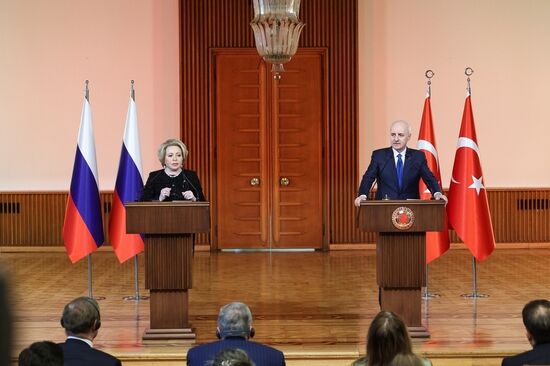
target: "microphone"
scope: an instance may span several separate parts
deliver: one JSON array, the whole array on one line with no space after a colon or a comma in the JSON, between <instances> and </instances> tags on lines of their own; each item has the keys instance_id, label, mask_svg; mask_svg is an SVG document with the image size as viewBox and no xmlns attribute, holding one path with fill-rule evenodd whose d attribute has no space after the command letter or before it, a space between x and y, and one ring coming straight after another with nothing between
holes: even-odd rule
<instances>
[{"instance_id":1,"label":"microphone","mask_svg":"<svg viewBox=\"0 0 550 366\"><path fill-rule=\"evenodd\" d=\"M185 179L193 189L192 190L192 191L195 196L198 202L201 198L199 195L199 190L195 187L191 181L186 175L184 172L183 168L182 170L182 174Z\"/></svg>"}]
</instances>

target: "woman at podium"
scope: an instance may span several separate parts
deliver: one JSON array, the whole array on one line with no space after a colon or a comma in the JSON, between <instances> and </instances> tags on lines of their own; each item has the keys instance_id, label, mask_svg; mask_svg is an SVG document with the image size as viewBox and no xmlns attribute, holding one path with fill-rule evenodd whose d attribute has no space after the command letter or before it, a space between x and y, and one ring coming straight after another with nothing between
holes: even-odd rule
<instances>
[{"instance_id":1,"label":"woman at podium","mask_svg":"<svg viewBox=\"0 0 550 366\"><path fill-rule=\"evenodd\" d=\"M164 169L150 172L141 197L141 201L180 201L184 200L189 201L204 201L205 199L199 179L195 171L183 169L186 160L188 156L188 150L185 144L181 141L177 139L168 139L160 145L158 152L158 158Z\"/></svg>"}]
</instances>

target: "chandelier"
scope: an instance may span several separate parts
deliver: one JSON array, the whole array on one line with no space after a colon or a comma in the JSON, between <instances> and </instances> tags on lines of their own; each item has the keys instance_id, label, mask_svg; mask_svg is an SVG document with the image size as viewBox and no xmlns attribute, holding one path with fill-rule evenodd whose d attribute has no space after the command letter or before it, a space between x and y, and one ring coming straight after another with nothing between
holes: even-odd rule
<instances>
[{"instance_id":1,"label":"chandelier","mask_svg":"<svg viewBox=\"0 0 550 366\"><path fill-rule=\"evenodd\" d=\"M254 18L250 23L254 33L256 47L259 54L264 60L272 65L272 70L275 79L280 79L280 72L284 71L283 64L289 61L296 52L301 31L304 25L299 19L299 14L300 0L253 0L254 12Z\"/></svg>"}]
</instances>

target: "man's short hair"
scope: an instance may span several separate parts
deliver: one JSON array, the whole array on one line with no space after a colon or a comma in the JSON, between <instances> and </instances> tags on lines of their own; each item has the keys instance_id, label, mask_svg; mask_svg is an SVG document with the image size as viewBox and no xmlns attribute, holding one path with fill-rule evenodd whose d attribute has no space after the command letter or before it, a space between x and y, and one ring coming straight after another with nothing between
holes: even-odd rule
<instances>
[{"instance_id":1,"label":"man's short hair","mask_svg":"<svg viewBox=\"0 0 550 366\"><path fill-rule=\"evenodd\" d=\"M246 304L238 302L234 302L225 305L220 310L218 318L218 328L220 333L220 337L223 338L231 336L249 336L251 331L252 319L252 315L250 309Z\"/></svg>"},{"instance_id":2,"label":"man's short hair","mask_svg":"<svg viewBox=\"0 0 550 366\"><path fill-rule=\"evenodd\" d=\"M86 333L92 330L98 330L101 324L100 319L99 305L95 299L88 297L80 297L73 300L64 307L63 313L61 319L61 324L69 333L76 334Z\"/></svg>"},{"instance_id":3,"label":"man's short hair","mask_svg":"<svg viewBox=\"0 0 550 366\"><path fill-rule=\"evenodd\" d=\"M542 299L534 300L526 304L523 309L522 314L523 322L527 330L533 338L535 344L550 343L550 301Z\"/></svg>"},{"instance_id":4,"label":"man's short hair","mask_svg":"<svg viewBox=\"0 0 550 366\"><path fill-rule=\"evenodd\" d=\"M228 348L220 351L216 356L211 362L210 366L254 366L254 363L249 357L245 350L239 349L234 349Z\"/></svg>"},{"instance_id":5,"label":"man's short hair","mask_svg":"<svg viewBox=\"0 0 550 366\"><path fill-rule=\"evenodd\" d=\"M48 341L44 341L40 342L35 342L20 352L18 362L18 366L62 366L64 361L63 352L61 346L55 343Z\"/></svg>"}]
</instances>

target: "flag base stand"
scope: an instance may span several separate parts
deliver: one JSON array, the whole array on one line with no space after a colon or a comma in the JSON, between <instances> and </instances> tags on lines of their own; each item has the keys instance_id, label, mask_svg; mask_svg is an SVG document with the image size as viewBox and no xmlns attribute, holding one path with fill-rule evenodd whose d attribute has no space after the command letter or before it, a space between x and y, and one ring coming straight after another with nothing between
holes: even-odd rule
<instances>
[{"instance_id":1,"label":"flag base stand","mask_svg":"<svg viewBox=\"0 0 550 366\"><path fill-rule=\"evenodd\" d=\"M491 295L487 294L479 293L477 291L477 269L476 258L472 256L472 270L473 276L472 274L473 282L473 291L472 293L462 294L461 297L473 299L483 298L487 298Z\"/></svg>"},{"instance_id":2,"label":"flag base stand","mask_svg":"<svg viewBox=\"0 0 550 366\"><path fill-rule=\"evenodd\" d=\"M440 298L442 296L439 294L435 293L431 293L427 291L425 291L424 293L423 291L422 298L424 300L428 300L436 298Z\"/></svg>"},{"instance_id":3,"label":"flag base stand","mask_svg":"<svg viewBox=\"0 0 550 366\"><path fill-rule=\"evenodd\" d=\"M93 299L97 301L105 300L107 298L104 296L92 296Z\"/></svg>"},{"instance_id":4,"label":"flag base stand","mask_svg":"<svg viewBox=\"0 0 550 366\"><path fill-rule=\"evenodd\" d=\"M429 265L427 265L425 266L426 286L424 286L424 290L421 297L424 300L429 300L435 298L439 298L440 296L439 294L435 293L431 293L430 294L428 285L429 271Z\"/></svg>"},{"instance_id":5,"label":"flag base stand","mask_svg":"<svg viewBox=\"0 0 550 366\"><path fill-rule=\"evenodd\" d=\"M459 296L466 298L470 298L474 299L481 298L487 298L491 296L489 294L477 293L468 293L466 294L462 294Z\"/></svg>"},{"instance_id":6,"label":"flag base stand","mask_svg":"<svg viewBox=\"0 0 550 366\"><path fill-rule=\"evenodd\" d=\"M144 296L140 295L139 284L139 268L138 255L134 255L134 277L135 291L135 295L128 296L124 296L122 299L126 301L134 301L149 300L149 296Z\"/></svg>"},{"instance_id":7,"label":"flag base stand","mask_svg":"<svg viewBox=\"0 0 550 366\"><path fill-rule=\"evenodd\" d=\"M126 301L134 301L149 300L150 297L148 296L135 295L131 296L124 296L122 299Z\"/></svg>"}]
</instances>

